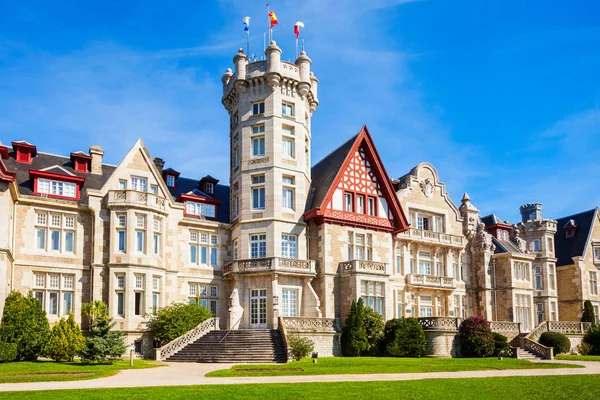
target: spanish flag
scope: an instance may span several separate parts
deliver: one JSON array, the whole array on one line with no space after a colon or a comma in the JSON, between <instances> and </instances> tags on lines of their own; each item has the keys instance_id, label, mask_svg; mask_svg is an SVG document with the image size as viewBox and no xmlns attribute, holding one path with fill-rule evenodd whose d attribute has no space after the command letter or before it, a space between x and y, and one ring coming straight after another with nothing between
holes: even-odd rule
<instances>
[{"instance_id":1,"label":"spanish flag","mask_svg":"<svg viewBox=\"0 0 600 400\"><path fill-rule=\"evenodd\" d=\"M272 29L274 25L278 24L278 21L275 13L271 11L272 12L269 12L268 16L270 20L270 28Z\"/></svg>"}]
</instances>

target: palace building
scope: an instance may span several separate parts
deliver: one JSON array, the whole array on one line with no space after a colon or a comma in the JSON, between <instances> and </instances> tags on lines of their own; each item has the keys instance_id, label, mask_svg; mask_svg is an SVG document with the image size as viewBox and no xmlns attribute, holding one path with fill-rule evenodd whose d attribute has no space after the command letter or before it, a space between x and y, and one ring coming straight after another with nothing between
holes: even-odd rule
<instances>
[{"instance_id":1,"label":"palace building","mask_svg":"<svg viewBox=\"0 0 600 400\"><path fill-rule=\"evenodd\" d=\"M50 154L23 140L0 146L0 310L9 291L33 292L53 324L72 310L79 322L82 303L98 300L106 301L117 328L127 332L127 340L139 352L147 352L153 344L144 333L148 312L173 302L198 302L219 318L220 329L276 329L281 317L311 321L343 321L353 300L360 300L387 319L405 317L465 317L477 315L492 321L520 322L522 331L530 331L543 321L579 320L584 300L592 300L598 315L598 268L600 264L600 217L597 209L555 220L543 219L540 203L521 206L522 221L514 225L492 214L482 217L466 192L459 207L453 203L434 166L422 162L404 175L387 172L366 125L318 163L311 160L312 116L319 106L318 80L311 70L312 61L303 51L294 63L282 61L280 48L272 41L265 53L265 60L251 62L241 49L233 59L235 70L228 69L222 78L224 106L230 117L230 180L224 184L207 173L183 178L176 167L149 153L140 138L117 166L103 163L104 150L97 146L63 156Z\"/></svg>"}]
</instances>

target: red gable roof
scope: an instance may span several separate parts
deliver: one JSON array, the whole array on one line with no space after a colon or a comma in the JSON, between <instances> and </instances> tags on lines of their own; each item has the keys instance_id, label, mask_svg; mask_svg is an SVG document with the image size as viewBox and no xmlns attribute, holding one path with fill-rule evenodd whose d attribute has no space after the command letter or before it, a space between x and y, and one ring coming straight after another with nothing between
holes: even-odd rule
<instances>
[{"instance_id":1,"label":"red gable roof","mask_svg":"<svg viewBox=\"0 0 600 400\"><path fill-rule=\"evenodd\" d=\"M317 197L304 215L306 221L314 219L319 223L326 222L357 226L379 230L383 230L398 233L408 229L409 224L393 188L391 182L366 126L363 126L358 135L313 167L313 171L318 170L313 183L314 191L320 185L328 185L318 189L323 195ZM333 195L339 189L354 196L361 196L363 201L363 213L339 210L331 208ZM376 199L378 205L380 197L385 199L390 215L368 215L367 210L369 197ZM337 171L321 171L324 167L340 165ZM335 173L333 180L328 179ZM320 175L324 177L321 183ZM353 197L355 203L358 197Z\"/></svg>"}]
</instances>

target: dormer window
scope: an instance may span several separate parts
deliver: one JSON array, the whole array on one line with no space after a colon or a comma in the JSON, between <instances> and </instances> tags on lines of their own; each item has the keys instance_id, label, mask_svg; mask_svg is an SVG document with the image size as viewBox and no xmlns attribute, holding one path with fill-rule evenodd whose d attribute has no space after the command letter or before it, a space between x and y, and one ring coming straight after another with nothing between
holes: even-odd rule
<instances>
[{"instance_id":1,"label":"dormer window","mask_svg":"<svg viewBox=\"0 0 600 400\"><path fill-rule=\"evenodd\" d=\"M213 194L214 192L214 184L209 182L207 183L206 184L206 193L209 194Z\"/></svg>"},{"instance_id":2,"label":"dormer window","mask_svg":"<svg viewBox=\"0 0 600 400\"><path fill-rule=\"evenodd\" d=\"M12 142L12 145L15 152L15 158L17 162L31 164L32 158L37 155L37 150L35 146L25 141L21 141L17 142Z\"/></svg>"},{"instance_id":3,"label":"dormer window","mask_svg":"<svg viewBox=\"0 0 600 400\"><path fill-rule=\"evenodd\" d=\"M565 236L566 238L570 238L574 237L577 228L577 224L575 220L571 219L564 225L564 227L563 228L565 232Z\"/></svg>"},{"instance_id":4,"label":"dormer window","mask_svg":"<svg viewBox=\"0 0 600 400\"><path fill-rule=\"evenodd\" d=\"M167 175L167 186L170 187L175 187L175 177L172 175Z\"/></svg>"},{"instance_id":5,"label":"dormer window","mask_svg":"<svg viewBox=\"0 0 600 400\"><path fill-rule=\"evenodd\" d=\"M177 171L171 168L168 168L163 170L163 178L165 181L168 187L176 187L176 180L179 176L181 174Z\"/></svg>"},{"instance_id":6,"label":"dormer window","mask_svg":"<svg viewBox=\"0 0 600 400\"><path fill-rule=\"evenodd\" d=\"M79 199L81 186L84 182L84 178L70 175L64 175L42 171L30 170L30 175L34 182L34 193L40 195L47 197L53 197L69 199Z\"/></svg>"},{"instance_id":7,"label":"dormer window","mask_svg":"<svg viewBox=\"0 0 600 400\"><path fill-rule=\"evenodd\" d=\"M215 205L200 203L198 202L186 201L186 213L190 215L202 216L209 218L216 218L216 207Z\"/></svg>"},{"instance_id":8,"label":"dormer window","mask_svg":"<svg viewBox=\"0 0 600 400\"><path fill-rule=\"evenodd\" d=\"M76 172L83 173L89 173L89 165L91 161L92 157L87 154L80 151L80 152L71 153L70 157L73 168Z\"/></svg>"}]
</instances>

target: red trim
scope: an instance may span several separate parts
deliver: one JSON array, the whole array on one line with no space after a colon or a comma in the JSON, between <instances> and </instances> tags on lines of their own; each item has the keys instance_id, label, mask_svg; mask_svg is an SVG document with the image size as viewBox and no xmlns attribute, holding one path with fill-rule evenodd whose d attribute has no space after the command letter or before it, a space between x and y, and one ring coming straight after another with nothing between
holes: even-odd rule
<instances>
[{"instance_id":1,"label":"red trim","mask_svg":"<svg viewBox=\"0 0 600 400\"><path fill-rule=\"evenodd\" d=\"M91 162L92 157L88 155L79 153L70 153L70 159L73 164L75 172L85 173L89 173L89 166Z\"/></svg>"},{"instance_id":2,"label":"red trim","mask_svg":"<svg viewBox=\"0 0 600 400\"><path fill-rule=\"evenodd\" d=\"M0 158L3 159L8 159L9 155L8 154L8 150L6 146L0 146Z\"/></svg>"},{"instance_id":3,"label":"red trim","mask_svg":"<svg viewBox=\"0 0 600 400\"><path fill-rule=\"evenodd\" d=\"M13 182L15 181L16 177L16 172L9 171L2 160L0 160L0 181Z\"/></svg>"},{"instance_id":4,"label":"red trim","mask_svg":"<svg viewBox=\"0 0 600 400\"><path fill-rule=\"evenodd\" d=\"M11 142L13 148L15 152L15 159L17 162L31 164L31 159L37 155L37 151L36 146L24 143L15 142Z\"/></svg>"},{"instance_id":5,"label":"red trim","mask_svg":"<svg viewBox=\"0 0 600 400\"><path fill-rule=\"evenodd\" d=\"M212 220L217 220L218 218L219 205L220 205L222 201L214 199L201 196L192 195L186 194L182 194L175 200L178 202L184 202L184 216L191 217L200 218L204 218ZM202 203L216 206L215 207L215 217L201 216L195 214L191 214L187 213L187 206L185 203L188 201L198 203Z\"/></svg>"},{"instance_id":6,"label":"red trim","mask_svg":"<svg viewBox=\"0 0 600 400\"><path fill-rule=\"evenodd\" d=\"M339 170L322 203L316 207L317 211L316 214L311 210L304 214L304 220L309 220L316 217L327 204L331 202L334 193L342 179L344 171L348 168L349 164L361 145L364 146L365 152L370 161L373 172L377 177L382 192L387 201L389 209L393 217L394 226L390 228L394 234L402 232L408 229L409 224L401 205L392 186L391 181L385 169L366 126L364 125L358 135L352 148L349 152L344 162ZM368 222L365 226L377 229L382 228L376 224L372 225ZM383 218L365 215L370 222L374 218L383 219L387 220L387 216ZM343 223L336 218L327 218L338 223ZM322 214L324 222L328 210L324 214ZM349 224L354 224L357 222L345 221ZM352 214L359 216L363 214ZM338 210L330 210L336 212Z\"/></svg>"},{"instance_id":7,"label":"red trim","mask_svg":"<svg viewBox=\"0 0 600 400\"><path fill-rule=\"evenodd\" d=\"M34 194L38 195L42 195L54 198L73 200L80 200L80 192L84 182L85 182L85 178L83 177L74 176L49 172L45 171L33 170L29 169L30 178L34 180ZM38 192L38 179L40 178L47 179L71 183L75 183L76 185L75 197L61 196L51 194L41 193Z\"/></svg>"}]
</instances>

